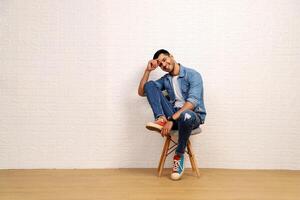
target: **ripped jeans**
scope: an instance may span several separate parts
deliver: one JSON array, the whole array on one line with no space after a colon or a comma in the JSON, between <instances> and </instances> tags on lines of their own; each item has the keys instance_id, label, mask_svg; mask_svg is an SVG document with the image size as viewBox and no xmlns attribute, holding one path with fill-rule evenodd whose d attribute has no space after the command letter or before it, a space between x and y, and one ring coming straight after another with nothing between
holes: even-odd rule
<instances>
[{"instance_id":1,"label":"ripped jeans","mask_svg":"<svg viewBox=\"0 0 300 200\"><path fill-rule=\"evenodd\" d=\"M186 146L189 138L191 134L192 130L199 127L201 123L201 119L199 115L194 112L190 110L186 110L180 114L180 116L174 124L172 128L174 130L178 130L179 132L178 141L178 145L176 150L176 154L184 155ZM149 81L145 84L144 88L148 101L152 109L155 120L160 116L170 117L181 108L174 108L173 106L167 99L163 94L161 90L157 87L154 81Z\"/></svg>"}]
</instances>

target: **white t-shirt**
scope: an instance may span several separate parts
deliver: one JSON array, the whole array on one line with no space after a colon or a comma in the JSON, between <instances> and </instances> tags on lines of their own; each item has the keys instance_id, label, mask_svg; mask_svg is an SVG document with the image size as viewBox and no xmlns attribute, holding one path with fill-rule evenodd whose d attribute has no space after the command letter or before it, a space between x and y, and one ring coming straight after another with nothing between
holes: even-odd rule
<instances>
[{"instance_id":1,"label":"white t-shirt","mask_svg":"<svg viewBox=\"0 0 300 200\"><path fill-rule=\"evenodd\" d=\"M177 76L173 76L172 79L173 86L175 95L175 107L181 108L184 105L185 101L182 95L179 83L178 82L178 74Z\"/></svg>"}]
</instances>

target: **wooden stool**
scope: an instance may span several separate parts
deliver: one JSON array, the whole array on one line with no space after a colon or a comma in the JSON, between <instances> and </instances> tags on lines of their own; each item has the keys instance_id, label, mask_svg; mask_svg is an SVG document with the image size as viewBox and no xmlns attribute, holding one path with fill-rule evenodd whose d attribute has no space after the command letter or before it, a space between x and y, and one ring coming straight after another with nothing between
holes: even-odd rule
<instances>
[{"instance_id":1,"label":"wooden stool","mask_svg":"<svg viewBox=\"0 0 300 200\"><path fill-rule=\"evenodd\" d=\"M172 139L172 136L178 135L178 130L173 130L169 133L171 134L167 136L166 137L164 145L160 159L158 167L158 176L160 177L163 171L164 167L165 161L168 155L175 151L177 146L178 146L178 143ZM197 177L201 176L200 175L196 159L194 152L193 153L192 146L190 140L188 140L187 144L187 148L186 153L188 153L189 157L193 172L196 172ZM200 134L201 132L201 127L194 129L191 134L191 136L194 135ZM174 143L173 144L170 148L170 142Z\"/></svg>"}]
</instances>

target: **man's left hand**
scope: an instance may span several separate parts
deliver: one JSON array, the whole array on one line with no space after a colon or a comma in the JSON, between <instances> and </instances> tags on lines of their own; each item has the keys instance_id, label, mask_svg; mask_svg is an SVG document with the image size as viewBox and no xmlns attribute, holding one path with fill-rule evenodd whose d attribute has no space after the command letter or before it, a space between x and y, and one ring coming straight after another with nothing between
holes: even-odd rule
<instances>
[{"instance_id":1,"label":"man's left hand","mask_svg":"<svg viewBox=\"0 0 300 200\"><path fill-rule=\"evenodd\" d=\"M172 128L173 126L173 122L171 121L167 121L167 122L162 129L161 132L162 137L167 136Z\"/></svg>"}]
</instances>

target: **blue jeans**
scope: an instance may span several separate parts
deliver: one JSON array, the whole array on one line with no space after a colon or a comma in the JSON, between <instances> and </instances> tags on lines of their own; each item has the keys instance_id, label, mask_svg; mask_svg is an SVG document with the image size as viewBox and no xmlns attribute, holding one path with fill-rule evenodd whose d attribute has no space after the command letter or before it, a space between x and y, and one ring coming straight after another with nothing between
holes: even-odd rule
<instances>
[{"instance_id":1,"label":"blue jeans","mask_svg":"<svg viewBox=\"0 0 300 200\"><path fill-rule=\"evenodd\" d=\"M152 109L154 116L155 120L156 119L160 116L170 117L171 116L180 109L178 108L174 108L173 106L167 99L163 94L161 90L157 87L154 81L149 81L145 84L144 88L148 101ZM200 126L201 121L200 116L191 110L186 110L180 114L180 116L174 124L172 129L177 130L179 131L178 144L176 151L176 153L181 155L184 154L187 143L188 140L191 134L192 130Z\"/></svg>"}]
</instances>

